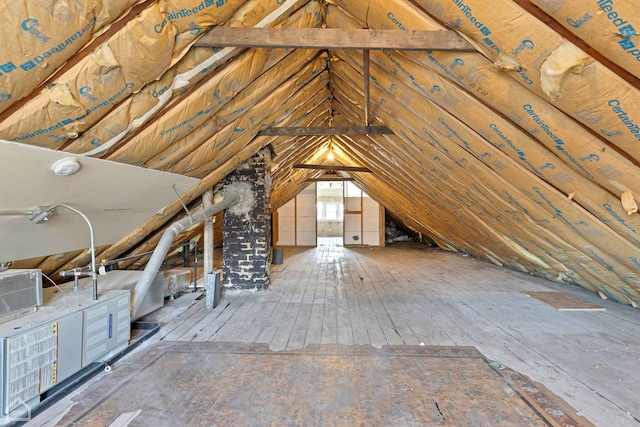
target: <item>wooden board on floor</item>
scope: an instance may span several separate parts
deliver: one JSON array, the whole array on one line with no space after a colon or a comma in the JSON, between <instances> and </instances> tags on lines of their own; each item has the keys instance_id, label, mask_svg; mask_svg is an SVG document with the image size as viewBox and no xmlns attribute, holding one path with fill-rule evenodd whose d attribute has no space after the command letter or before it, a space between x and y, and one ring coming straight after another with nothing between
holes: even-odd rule
<instances>
[{"instance_id":1,"label":"wooden board on floor","mask_svg":"<svg viewBox=\"0 0 640 427\"><path fill-rule=\"evenodd\" d=\"M489 363L475 348L468 347L389 346L379 350L369 346L313 346L299 351L271 352L266 345L222 342L159 344L87 389L59 422L63 425L111 426L125 415L136 425L210 425L212 421L219 425L445 425L538 426L559 425L588 426L588 422L571 415L576 409L566 410L556 403L556 397L542 390L515 372L505 373L499 365Z\"/></svg>"},{"instance_id":2,"label":"wooden board on floor","mask_svg":"<svg viewBox=\"0 0 640 427\"><path fill-rule=\"evenodd\" d=\"M567 294L560 292L543 292L523 291L522 293L536 299L561 311L605 311L605 308L582 300Z\"/></svg>"}]
</instances>

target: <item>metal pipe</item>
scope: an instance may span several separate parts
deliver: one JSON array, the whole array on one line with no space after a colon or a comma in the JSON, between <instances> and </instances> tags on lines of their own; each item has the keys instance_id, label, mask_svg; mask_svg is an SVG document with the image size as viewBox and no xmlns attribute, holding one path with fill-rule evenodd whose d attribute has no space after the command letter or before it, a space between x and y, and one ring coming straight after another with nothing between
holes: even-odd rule
<instances>
[{"instance_id":1,"label":"metal pipe","mask_svg":"<svg viewBox=\"0 0 640 427\"><path fill-rule=\"evenodd\" d=\"M52 210L58 207L63 207L68 209L81 216L85 221L89 227L90 235L91 264L91 274L84 274L80 272L76 272L72 270L74 277L76 274L81 275L88 275L92 277L93 287L93 300L98 300L98 293L96 263L95 248L94 231L91 223L84 213L68 205L60 203L47 207L46 210ZM65 276L64 271L60 272L61 276Z\"/></svg>"},{"instance_id":2,"label":"metal pipe","mask_svg":"<svg viewBox=\"0 0 640 427\"><path fill-rule=\"evenodd\" d=\"M47 221L51 213L58 207L63 207L68 209L81 216L87 224L89 228L90 234L91 266L91 273L87 274L76 270L64 271L59 274L62 276L74 276L74 278L83 275L87 275L92 277L93 283L93 300L98 300L97 276L96 265L94 231L91 223L87 216L77 209L63 203L59 203L49 206L43 206L31 211L10 211L0 212L0 215L29 215L31 221L38 224Z\"/></svg>"},{"instance_id":3,"label":"metal pipe","mask_svg":"<svg viewBox=\"0 0 640 427\"><path fill-rule=\"evenodd\" d=\"M65 277L70 276L74 276L74 291L78 291L78 278L81 276L88 276L92 277L92 292L93 300L98 300L98 289L97 284L98 278L98 274L94 272L84 272L77 269L72 269L74 270L62 271L60 272L60 276Z\"/></svg>"},{"instance_id":4,"label":"metal pipe","mask_svg":"<svg viewBox=\"0 0 640 427\"><path fill-rule=\"evenodd\" d=\"M189 260L189 256L190 244L189 242L182 244L183 248L183 261L184 267L188 267Z\"/></svg>"},{"instance_id":5,"label":"metal pipe","mask_svg":"<svg viewBox=\"0 0 640 427\"><path fill-rule=\"evenodd\" d=\"M193 292L197 292L197 285L198 257L198 247L197 242L194 247L194 270L193 275L194 273L194 279L193 283L194 287Z\"/></svg>"},{"instance_id":6,"label":"metal pipe","mask_svg":"<svg viewBox=\"0 0 640 427\"><path fill-rule=\"evenodd\" d=\"M205 276L213 271L214 247L214 218L209 218L204 222L203 253L203 272ZM213 204L213 190L209 190L202 194L202 202L205 209Z\"/></svg>"},{"instance_id":7,"label":"metal pipe","mask_svg":"<svg viewBox=\"0 0 640 427\"><path fill-rule=\"evenodd\" d=\"M0 211L0 216L18 216L33 215L35 211Z\"/></svg>"},{"instance_id":8,"label":"metal pipe","mask_svg":"<svg viewBox=\"0 0 640 427\"><path fill-rule=\"evenodd\" d=\"M193 225L203 221L209 217L240 202L242 199L241 193L237 192L228 191L223 200L189 217L184 218L171 224L164 232L160 240L148 262L141 276L132 292L131 309L131 319L134 320L145 296L149 290L173 241L178 234L187 228Z\"/></svg>"}]
</instances>

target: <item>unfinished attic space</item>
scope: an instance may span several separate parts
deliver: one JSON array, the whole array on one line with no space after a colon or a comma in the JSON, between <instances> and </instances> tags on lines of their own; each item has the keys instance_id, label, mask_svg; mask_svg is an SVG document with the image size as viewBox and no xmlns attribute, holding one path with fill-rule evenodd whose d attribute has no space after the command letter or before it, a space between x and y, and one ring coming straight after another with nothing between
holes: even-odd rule
<instances>
[{"instance_id":1,"label":"unfinished attic space","mask_svg":"<svg viewBox=\"0 0 640 427\"><path fill-rule=\"evenodd\" d=\"M640 426L640 213L640 18L637 1L609 0L0 0L0 425L176 426L211 425Z\"/></svg>"}]
</instances>

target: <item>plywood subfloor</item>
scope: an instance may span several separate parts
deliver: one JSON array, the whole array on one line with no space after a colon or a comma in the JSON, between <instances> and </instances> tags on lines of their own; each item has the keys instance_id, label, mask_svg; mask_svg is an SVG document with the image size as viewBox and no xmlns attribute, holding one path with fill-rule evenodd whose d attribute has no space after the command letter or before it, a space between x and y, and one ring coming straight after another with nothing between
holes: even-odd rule
<instances>
[{"instance_id":1,"label":"plywood subfloor","mask_svg":"<svg viewBox=\"0 0 640 427\"><path fill-rule=\"evenodd\" d=\"M519 389L486 361L478 351L470 347L392 346L379 350L369 346L313 346L299 351L271 352L266 345L211 342L159 344L139 356L133 361L143 369L123 370L105 378L58 422L63 425L107 427L119 420L138 426L256 426L260 425L281 426L429 425L434 426L516 426L581 425L554 403L552 398L530 384Z\"/></svg>"},{"instance_id":2,"label":"plywood subfloor","mask_svg":"<svg viewBox=\"0 0 640 427\"><path fill-rule=\"evenodd\" d=\"M386 346L473 346L486 357L529 378L541 388L545 387L573 407L573 414L585 417L598 426L640 427L640 378L640 310L605 300L579 288L553 283L471 258L415 244L395 244L385 248L345 248L331 243L315 248L285 248L283 264L272 266L272 285L266 292L228 293L216 309L208 311L198 293L187 293L148 317L163 323L160 332L135 352L145 352L145 345L199 342L229 342L266 345L271 351L293 351L320 344L351 346L367 345L379 348ZM525 295L522 291L561 292L604 307L607 311L560 311ZM55 420L88 391L80 391L73 396L37 417L35 425ZM114 365L114 371L130 365L129 358Z\"/></svg>"},{"instance_id":3,"label":"plywood subfloor","mask_svg":"<svg viewBox=\"0 0 640 427\"><path fill-rule=\"evenodd\" d=\"M523 294L527 295L555 308L562 311L605 311L605 307L590 303L579 298L577 298L562 292L540 292L524 291Z\"/></svg>"}]
</instances>

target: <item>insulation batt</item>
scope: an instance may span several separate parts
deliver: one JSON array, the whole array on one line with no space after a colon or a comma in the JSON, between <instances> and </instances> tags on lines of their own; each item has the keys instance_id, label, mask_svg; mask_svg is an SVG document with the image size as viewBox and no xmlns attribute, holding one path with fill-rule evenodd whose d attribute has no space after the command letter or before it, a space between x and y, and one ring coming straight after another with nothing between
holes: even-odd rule
<instances>
[{"instance_id":1,"label":"insulation batt","mask_svg":"<svg viewBox=\"0 0 640 427\"><path fill-rule=\"evenodd\" d=\"M640 45L637 32L640 27L640 17L637 10L637 2L622 0L566 1L528 0L533 4L555 19L560 24L587 43L601 54L626 70L634 76L640 76Z\"/></svg>"},{"instance_id":2,"label":"insulation batt","mask_svg":"<svg viewBox=\"0 0 640 427\"><path fill-rule=\"evenodd\" d=\"M520 66L517 70L508 72L517 82L543 97L549 99L542 86L541 66L549 55L566 42L560 35L510 0L497 0L489 2L482 0L418 0L417 4L477 43L486 57L495 62L503 55L508 55L516 59ZM552 100L554 106L600 135L608 138L609 142L635 158L640 158L640 92L631 84L594 59L583 65L581 74L565 73L561 89L562 96ZM572 64L576 66L574 53L569 52Z\"/></svg>"},{"instance_id":3,"label":"insulation batt","mask_svg":"<svg viewBox=\"0 0 640 427\"><path fill-rule=\"evenodd\" d=\"M56 100L49 97L47 93L38 94L30 100L19 110L0 123L0 138L53 148L51 141L60 146L67 141L69 132L82 133L108 113L119 103L132 94L141 90L144 85L159 78L185 55L200 32L209 27L224 22L245 2L238 0L211 1L195 0L171 2L162 0L152 4L131 19L120 29L108 38L100 48L104 54L86 55L51 84L67 85L81 108L71 111L55 108ZM32 83L34 87L45 77L41 75L38 80ZM110 59L105 71L104 63L105 58ZM21 14L17 14L13 19L20 19ZM55 32L52 25L47 31Z\"/></svg>"},{"instance_id":4,"label":"insulation batt","mask_svg":"<svg viewBox=\"0 0 640 427\"><path fill-rule=\"evenodd\" d=\"M0 8L0 40L15 40L17 35L21 42L16 44L2 43L0 49L0 113L28 94L46 78L54 72L70 58L97 36L108 29L110 25L139 0L113 0L109 1L91 0L70 3L60 1L38 2L26 0L4 1Z\"/></svg>"},{"instance_id":5,"label":"insulation batt","mask_svg":"<svg viewBox=\"0 0 640 427\"><path fill-rule=\"evenodd\" d=\"M421 108L424 104L418 102L413 104L412 100L416 96L409 95L403 96L401 95L400 86L392 80L404 80L408 86L414 86L414 90L421 92L422 95L431 98L436 98L441 99L441 105L450 108L458 109L455 115L458 117L469 120L468 118L471 117L476 118L475 113L468 111L463 111L460 109L467 109L470 101L469 99L460 100L460 95L452 93L448 88L447 83L441 80L437 83L430 84L426 81L420 80L421 73L417 67L410 67L407 61L404 61L400 56L396 56L392 53L386 52L374 54L374 61L379 61L378 57L387 63L390 71L393 71L393 76L388 83L378 71L374 71L375 81L378 84L391 90L391 96L382 98L377 98L381 95L375 95L378 103L377 107L386 110L390 110L391 106L394 105L391 101L392 98L401 102L408 107L410 111L421 111L420 116L424 118L433 118L433 121L429 120L429 128L434 127L441 128L439 135L433 133L428 137L434 139L440 147L444 147L445 153L448 151L452 152L453 149L449 142L445 143L446 139L442 139L442 136L448 134L452 141L464 148L468 150L472 147L471 142L473 139L466 135L458 126L451 123L443 127L446 122L441 122L438 118L441 113L430 111L422 111ZM607 271L613 271L609 269L610 265L616 272L618 267L623 275L629 273L628 279L630 279L635 268L635 263L630 259L627 260L628 266L613 266L618 263L610 257L606 253L610 251L609 245L612 240L609 238L605 238L605 236L614 236L603 224L602 222L597 221L593 222L593 218L588 215L581 220L576 217L568 222L566 224L570 229L566 231L571 235L571 238L574 243L573 245L569 245L566 241L559 240L554 243L558 248L572 246L573 252L575 256L572 262L559 254L555 255L561 258L563 262L570 261L573 265L573 270L576 271L585 270L580 265L587 259L591 257L593 262L600 263L606 259L609 261L605 261L603 267L598 269L598 274L610 276L606 283L615 283L620 281L622 277L611 276ZM533 196L537 188L541 198L539 205L543 207L546 205L548 207L554 206L557 208L563 206L560 211L560 215L556 210L556 215L563 217L567 215L584 215L584 211L580 212L580 209L576 210L571 204L566 203L570 201L566 195L569 194L574 193L574 197L580 197L579 192L575 192L578 188L573 189L569 188L566 194L560 194L554 194L554 190L544 187L542 182L536 182L537 179L533 179L531 186L528 190L523 188L524 193L514 193L509 187L505 187L505 191L509 191L511 195L514 199L513 202L524 204L527 210L532 213L535 211L534 206L530 206L530 202L528 200ZM528 265L528 267L534 270L536 269L535 265L530 264L533 259L539 267L545 268L545 265L549 263L547 255L553 253L556 249L550 246L542 240L533 236L540 235L540 231L535 231L535 226L531 231L531 237L533 240L533 246L529 243L521 244L516 239L508 237L510 232L508 227L501 232L502 238L497 238L498 240L502 240L503 244L501 248L496 248L497 250L490 251L492 250L487 247L487 254L484 256L488 256L488 252L504 254L505 252L506 245L511 246L512 250L524 257L520 260L521 264ZM406 110L402 108L398 108L397 110L390 111L390 117L394 117L394 119L387 118L384 122L389 123L400 121L402 122L403 130L400 134L405 136L405 143L404 147L415 146L415 150L411 155L418 161L420 166L416 165L413 167L419 167L424 165L424 158L420 156L420 152L428 148L420 143L420 140L425 138L421 138L417 135L420 133L420 125L411 120ZM378 14L370 20L369 24L373 27L374 26L373 19L376 19L375 23L379 23L384 26L386 24L389 28L393 25L399 25L399 23L405 28L411 28L409 22L413 22L416 18L417 14L413 13L407 13L406 15L402 15L403 11L401 8L395 9L396 4L392 5L386 5L388 12L387 14ZM488 193L478 187L473 192L470 188L474 185L470 182L462 185L466 188L466 193L462 190L459 191L458 195L466 194L473 198L471 199L473 203L467 201L468 207L481 205L487 210L487 202L477 202L472 200L482 195L483 200L491 194L503 194L502 191L497 188ZM548 217L542 222L536 222L546 217L544 216L539 216L536 214L531 218L534 224L536 223L544 228L548 227L543 225L549 220L548 232L544 233L550 237L552 233L558 233L559 228L565 228L556 220L558 219L553 217ZM345 15L341 16L333 9L329 9L328 23L336 23L335 26L342 26L349 20ZM594 226L600 230L595 233L595 229L592 235L588 236L581 231L576 231L575 225L569 225L569 222L573 222L575 224L581 223L584 219L590 226ZM461 59L458 61L458 67L463 68L467 63L467 58L474 58L478 56L477 54L470 54L463 57L461 54L452 54L447 57L452 59L443 63L457 62L452 60L457 56ZM492 133L494 138L497 134L487 127L489 123L484 123L478 122L477 126L481 127L476 129L483 135L487 135L488 139ZM476 172L484 170L480 167L475 167L468 169L466 173L456 174L458 177L467 176L475 176L475 180L479 179ZM630 251L635 254L637 250L634 245L629 246L620 241L620 236L614 238L614 240L618 240L621 244L619 248L622 253ZM558 169L562 163L558 163L559 159L556 158L549 166L549 168L554 167L557 169L553 172L549 171L549 176L556 176L561 180ZM434 196L434 203L440 203L445 204L447 203L443 201L450 197L446 192ZM359 79L356 74L355 76L345 76L343 79L352 85L358 87L358 81ZM532 170L544 171L545 175L547 173L546 169L541 167L545 165L545 162L538 163L541 159L535 162ZM598 251L592 248L590 253L587 251L584 255L580 253L582 248L588 247L595 242L599 247ZM491 161L495 161L496 166L501 163L505 165L510 164L496 156L496 154L491 154ZM512 148L506 145L504 140L496 139L496 145L503 146L506 151L513 153ZM483 158L483 153L487 152L486 148L472 149L477 158ZM611 200L601 202L606 204L610 201L609 206L620 206L619 202L605 194L605 201L607 197ZM604 210L597 203L590 205L594 213L604 213ZM581 273L585 279L579 281L581 282L589 282L594 280L590 273L586 272ZM559 270L561 271L560 275L556 274L556 276L569 278L572 275L563 267ZM470 162L470 158L465 156L461 153L453 157L453 159L459 162L461 159ZM514 181L513 176L509 177L502 172L498 172L511 182L517 183L520 181L516 178ZM632 280L630 283L631 286L626 288L628 292L634 292L629 289L634 289L637 285L637 281ZM590 239L598 234L602 235L603 239L601 243L598 243L594 240ZM628 298L614 290L613 293L618 294L615 296L624 302ZM523 230L531 228L532 223L530 226L525 223L515 227ZM496 77L499 82L501 80L505 83L500 83L507 86L507 87L513 84L502 78ZM495 219L504 218L506 213L497 213L493 214ZM356 56L345 53L344 54L345 59L353 60ZM441 58L446 56L440 53L429 53L434 57ZM415 135L410 135L405 128L411 128L415 128ZM521 156L526 155L533 155L530 153L523 153L516 156L518 160L528 159L525 157L520 159ZM487 178L488 182L483 179L483 182L489 183L493 187L495 185L493 179ZM346 96L350 99L357 99L357 95L350 93ZM518 168L513 169L516 176L521 175L523 171L518 171ZM581 181L588 187L593 185L587 180ZM384 21L383 17L393 16L393 20ZM362 67L356 60L354 68L359 69ZM625 233L626 231L623 224L619 229L621 233ZM537 245L541 248L547 248L541 252L537 250L535 245ZM544 101L536 101L536 105L544 105ZM490 196L488 200L494 200L493 203L499 205L497 201ZM456 77L462 75L463 77L465 72L464 70L457 74ZM527 146L524 141L527 137L523 137L523 149ZM559 267L563 264L556 261L554 264ZM433 154L434 158L441 158L443 157L436 154ZM505 110L509 108L513 110L512 106L505 105ZM496 227L497 225L495 221L493 221L491 226ZM586 243L583 239L591 240L592 243ZM512 261L508 261L504 264L513 265ZM428 22L423 22L419 24L423 26L428 24ZM535 95L528 95L531 99L535 99ZM476 64L479 62L471 60L469 62ZM442 188L442 180L437 185ZM481 192L477 195L473 195L470 193L475 193L479 191ZM633 172L634 168L624 169ZM611 288L607 287L607 292L611 292ZM417 56L412 53L410 56L414 58ZM488 151L487 155L487 159L489 159L489 153L492 151ZM588 156L582 156L585 160L589 158ZM428 90L436 88L439 90L432 91ZM483 215L480 211L475 215ZM575 230L577 236L572 236ZM581 172L584 173L584 170L577 169ZM352 24L357 27L357 22ZM480 130L483 126L486 130ZM573 147L567 147L567 149L573 149ZM542 255L547 261L543 261ZM615 187L609 187L614 190L615 190ZM447 77L451 78L451 73ZM495 89L490 92L495 93ZM547 97L545 93L541 95ZM461 245L457 241L456 245ZM499 261L501 257L496 257ZM363 6L363 12L366 10ZM421 62L423 64L429 61ZM454 234L460 234L458 231ZM444 120L448 121L451 119L446 119ZM346 87L342 90L347 90ZM583 134L588 135L588 132ZM527 93L525 90L523 94ZM572 138L567 140L574 140ZM567 162L572 164L574 162ZM442 213L446 216L448 214ZM463 233L466 237L468 235ZM490 239L497 239L494 237ZM443 175L440 176L444 179ZM617 248L613 251L616 252ZM353 12L353 9L349 10ZM360 18L358 15L356 18ZM432 61L433 64L436 61ZM392 81L395 84L391 84ZM557 109L555 114L557 115ZM540 153L544 153L544 149L543 151ZM602 154L602 151L598 152ZM502 168L505 166L499 166ZM574 231L568 231L573 229ZM501 258L504 259L504 255ZM519 238L523 236L518 236ZM624 247L627 249L622 249Z\"/></svg>"},{"instance_id":6,"label":"insulation batt","mask_svg":"<svg viewBox=\"0 0 640 427\"><path fill-rule=\"evenodd\" d=\"M553 100L558 99L562 95L561 88L563 80L568 72L573 72L580 73L581 69L590 61L591 57L571 43L564 41L544 60L540 69L542 90Z\"/></svg>"}]
</instances>

